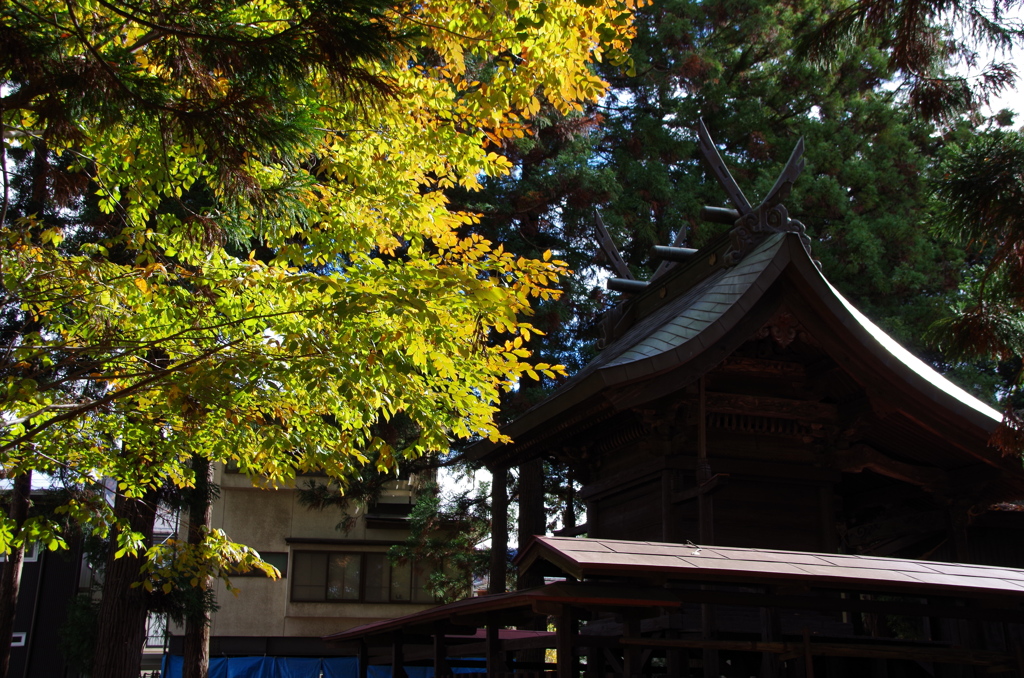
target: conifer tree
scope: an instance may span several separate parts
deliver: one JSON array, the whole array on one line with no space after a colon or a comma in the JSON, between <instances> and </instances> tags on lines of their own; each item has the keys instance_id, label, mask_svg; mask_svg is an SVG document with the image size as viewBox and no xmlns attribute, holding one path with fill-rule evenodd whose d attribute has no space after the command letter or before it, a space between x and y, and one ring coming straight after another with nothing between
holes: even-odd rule
<instances>
[{"instance_id":1,"label":"conifer tree","mask_svg":"<svg viewBox=\"0 0 1024 678\"><path fill-rule=\"evenodd\" d=\"M450 438L499 435L493 422L500 394L534 371L554 376L562 367L532 360L523 342L532 328L523 318L532 300L558 295L550 285L565 265L552 257L520 258L480 237L460 233L476 216L450 207L442 189L507 172L511 164L482 141L522 136L543 104L567 114L603 94L606 84L589 68L595 58L623 61L629 46L631 0L483 3L449 0L421 3L321 0L300 3L159 1L134 7L102 0L30 0L0 4L0 166L4 185L0 213L0 316L3 320L0 464L8 474L61 471L78 484L114 479L117 504L72 497L62 510L88 530L115 537L111 572L142 563L142 590L170 589L262 565L256 554L215 529L192 541L171 540L147 549L142 514L159 487L196 485L192 457L236 462L243 472L283 483L314 467L344 482L372 458L382 473L395 467L395 458L447 450ZM0 522L0 551L29 536L54 549L65 545L58 527L41 516L22 525L6 516ZM419 435L399 449L376 431L398 415L413 421ZM95 677L137 674L125 652L97 656ZM128 614L111 602L103 622L134 629L138 605Z\"/></svg>"}]
</instances>

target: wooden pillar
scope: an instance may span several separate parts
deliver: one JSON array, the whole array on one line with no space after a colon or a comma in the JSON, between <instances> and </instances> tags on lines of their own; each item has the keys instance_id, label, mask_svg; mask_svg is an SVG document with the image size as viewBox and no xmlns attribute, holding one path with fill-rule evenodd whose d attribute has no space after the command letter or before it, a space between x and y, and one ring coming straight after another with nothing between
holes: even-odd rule
<instances>
[{"instance_id":1,"label":"wooden pillar","mask_svg":"<svg viewBox=\"0 0 1024 678\"><path fill-rule=\"evenodd\" d=\"M434 643L433 649L434 653L433 661L435 678L445 678L452 674L447 662L447 653L446 638L447 626L442 624L436 630L433 637Z\"/></svg>"},{"instance_id":2,"label":"wooden pillar","mask_svg":"<svg viewBox=\"0 0 1024 678\"><path fill-rule=\"evenodd\" d=\"M970 520L969 511L972 502L960 500L954 503L950 508L950 524L955 552L955 557L959 563L971 563L971 556L968 537L968 528Z\"/></svg>"},{"instance_id":3,"label":"wooden pillar","mask_svg":"<svg viewBox=\"0 0 1024 678\"><path fill-rule=\"evenodd\" d=\"M684 674L685 668L684 661L685 657L684 652L681 648L675 647L670 647L666 649L666 673L669 678L681 678ZM675 628L671 628L666 631L666 637L670 639L678 639L681 635ZM688 670L685 675L689 675Z\"/></svg>"},{"instance_id":4,"label":"wooden pillar","mask_svg":"<svg viewBox=\"0 0 1024 678\"><path fill-rule=\"evenodd\" d=\"M642 675L642 649L640 645L630 644L625 647L623 659L623 672L624 678L633 678ZM636 611L631 610L623 614L625 615L625 637L638 639L641 638L641 623L639 615Z\"/></svg>"},{"instance_id":5,"label":"wooden pillar","mask_svg":"<svg viewBox=\"0 0 1024 678\"><path fill-rule=\"evenodd\" d=\"M576 526L575 503L575 497L574 476L571 464L567 464L566 471L565 505L562 518L562 528L568 530L573 530Z\"/></svg>"},{"instance_id":6,"label":"wooden pillar","mask_svg":"<svg viewBox=\"0 0 1024 678\"><path fill-rule=\"evenodd\" d=\"M673 515L672 489L672 483L675 471L672 469L667 469L662 472L661 483L661 513L662 531L661 538L663 542L672 543L676 542L675 535Z\"/></svg>"},{"instance_id":7,"label":"wooden pillar","mask_svg":"<svg viewBox=\"0 0 1024 678\"><path fill-rule=\"evenodd\" d=\"M598 518L598 503L595 501L586 501L587 524L587 534L589 538L600 538L601 533Z\"/></svg>"},{"instance_id":8,"label":"wooden pillar","mask_svg":"<svg viewBox=\"0 0 1024 678\"><path fill-rule=\"evenodd\" d=\"M591 639L586 652L587 662L585 672L585 678L604 678L606 673L605 666L605 649L603 645L598 645L596 639Z\"/></svg>"},{"instance_id":9,"label":"wooden pillar","mask_svg":"<svg viewBox=\"0 0 1024 678\"><path fill-rule=\"evenodd\" d=\"M357 663L358 678L368 678L368 671L369 655L368 646L365 640L361 640L359 645L359 649Z\"/></svg>"},{"instance_id":10,"label":"wooden pillar","mask_svg":"<svg viewBox=\"0 0 1024 678\"><path fill-rule=\"evenodd\" d=\"M404 640L401 632L394 632L392 640L392 678L408 678L404 668Z\"/></svg>"},{"instance_id":11,"label":"wooden pillar","mask_svg":"<svg viewBox=\"0 0 1024 678\"><path fill-rule=\"evenodd\" d=\"M534 535L545 535L544 490L543 459L537 458L520 465L519 482L519 515L518 546L520 551L526 548ZM535 573L519 574L518 589L537 587L543 584L543 578Z\"/></svg>"},{"instance_id":12,"label":"wooden pillar","mask_svg":"<svg viewBox=\"0 0 1024 678\"><path fill-rule=\"evenodd\" d=\"M556 620L556 643L557 665L557 678L576 678L578 674L573 643L577 634L575 614L570 606L564 604Z\"/></svg>"},{"instance_id":13,"label":"wooden pillar","mask_svg":"<svg viewBox=\"0 0 1024 678\"><path fill-rule=\"evenodd\" d=\"M811 650L810 637L810 633L808 629L804 627L803 632L804 667L804 672L805 678L814 678L814 669L813 656Z\"/></svg>"},{"instance_id":14,"label":"wooden pillar","mask_svg":"<svg viewBox=\"0 0 1024 678\"><path fill-rule=\"evenodd\" d=\"M491 509L492 521L491 541L492 545L490 571L489 594L501 593L506 592L508 540L508 470L504 468L491 469L492 475L492 505Z\"/></svg>"},{"instance_id":15,"label":"wooden pillar","mask_svg":"<svg viewBox=\"0 0 1024 678\"><path fill-rule=\"evenodd\" d=\"M486 633L486 668L488 676L494 677L499 672L506 672L504 653L502 648L497 620L494 617L487 620Z\"/></svg>"},{"instance_id":16,"label":"wooden pillar","mask_svg":"<svg viewBox=\"0 0 1024 678\"><path fill-rule=\"evenodd\" d=\"M699 543L703 546L714 545L713 499L706 484L712 479L713 475L708 457L707 442L707 419L705 379L703 375L699 380L698 414L697 421L697 448L698 455L696 471L696 482L699 489L698 493L699 531Z\"/></svg>"},{"instance_id":17,"label":"wooden pillar","mask_svg":"<svg viewBox=\"0 0 1024 678\"><path fill-rule=\"evenodd\" d=\"M762 629L761 634L763 642L773 642L781 639L781 633L777 611L773 608L760 608ZM766 652L762 654L761 673L761 678L777 678L780 674L780 662L776 653ZM765 594L771 595L771 591L766 589Z\"/></svg>"},{"instance_id":18,"label":"wooden pillar","mask_svg":"<svg viewBox=\"0 0 1024 678\"><path fill-rule=\"evenodd\" d=\"M721 674L719 667L719 654L718 649L702 648L703 670L703 674L704 678L718 678ZM715 638L715 610L713 606L709 604L701 604L702 628L702 639L707 640L711 640Z\"/></svg>"},{"instance_id":19,"label":"wooden pillar","mask_svg":"<svg viewBox=\"0 0 1024 678\"><path fill-rule=\"evenodd\" d=\"M835 553L837 549L837 535L835 515L835 490L832 483L820 485L819 491L821 515L820 520L822 536L822 551L826 553Z\"/></svg>"},{"instance_id":20,"label":"wooden pillar","mask_svg":"<svg viewBox=\"0 0 1024 678\"><path fill-rule=\"evenodd\" d=\"M700 546L714 545L713 499L708 484L713 476L708 458L707 439L706 376L701 376L698 385L699 390L698 403L697 438L698 456L696 472L696 480L698 487L699 536ZM706 648L702 650L703 658L703 674L705 678L716 678L720 676L718 650ZM708 604L701 604L702 626L702 639L709 640L715 638L715 622L714 607Z\"/></svg>"}]
</instances>

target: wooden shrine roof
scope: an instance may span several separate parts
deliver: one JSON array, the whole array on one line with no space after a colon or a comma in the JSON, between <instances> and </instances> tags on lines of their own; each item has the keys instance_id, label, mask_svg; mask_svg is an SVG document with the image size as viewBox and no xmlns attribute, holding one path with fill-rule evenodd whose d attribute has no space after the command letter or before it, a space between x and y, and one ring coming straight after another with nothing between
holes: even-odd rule
<instances>
[{"instance_id":1,"label":"wooden shrine roof","mask_svg":"<svg viewBox=\"0 0 1024 678\"><path fill-rule=\"evenodd\" d=\"M782 302L804 323L826 329L815 335L842 365L854 367L856 379L872 380L873 388L914 411L912 416L950 440L955 440L974 457L1011 474L1020 475L1019 463L1014 472L986 442L1002 414L958 387L909 352L854 308L822 275L795 233L777 233L767 237L734 266L726 267L712 246L653 282L627 304L622 333L592 361L547 398L501 430L515 441L506 446L484 440L469 448L469 456L493 466L512 465L541 452L538 441L589 418L604 407L619 410L644 404L691 384L731 354L761 326Z\"/></svg>"},{"instance_id":2,"label":"wooden shrine roof","mask_svg":"<svg viewBox=\"0 0 1024 678\"><path fill-rule=\"evenodd\" d=\"M561 537L536 537L519 557L520 569L526 569L539 559L547 560L566 573L580 580L606 576L745 583L791 580L810 586L879 590L893 589L920 594L955 595L965 594L1008 596L1024 600L1024 569L843 554L829 554L775 550Z\"/></svg>"}]
</instances>

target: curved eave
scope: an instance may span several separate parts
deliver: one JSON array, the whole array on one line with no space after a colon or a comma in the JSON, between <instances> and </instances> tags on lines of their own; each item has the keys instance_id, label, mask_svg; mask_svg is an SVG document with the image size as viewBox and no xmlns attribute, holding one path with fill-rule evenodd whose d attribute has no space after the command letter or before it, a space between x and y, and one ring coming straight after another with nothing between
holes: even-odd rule
<instances>
[{"instance_id":1,"label":"curved eave","mask_svg":"<svg viewBox=\"0 0 1024 678\"><path fill-rule=\"evenodd\" d=\"M568 414L570 422L582 418L603 402L603 395L631 384L642 393L643 382L658 375L672 372L698 361L709 369L745 341L748 321L767 294L784 275L792 294L800 295L835 337L831 343L845 346L873 368L883 382L906 385L901 389L934 405L930 418L943 423L961 421L969 439L981 446L970 453L993 465L1004 466L983 449L989 435L1001 419L1000 413L961 389L905 349L857 310L822 276L795 234L776 234L766 239L737 266L702 283L644 319L545 400L502 429L515 441L531 438L534 431L552 432L556 418ZM470 457L487 462L504 446L485 441L470 448ZM679 389L700 375L680 376ZM665 394L655 388L650 394L651 399Z\"/></svg>"},{"instance_id":2,"label":"curved eave","mask_svg":"<svg viewBox=\"0 0 1024 678\"><path fill-rule=\"evenodd\" d=\"M937 405L962 417L989 435L1002 419L1001 413L954 384L902 346L860 312L833 287L809 260L803 261L798 257L793 257L794 267L815 289L816 296L827 303L834 316L854 337L857 342L869 349L874 356L899 379L910 385Z\"/></svg>"}]
</instances>

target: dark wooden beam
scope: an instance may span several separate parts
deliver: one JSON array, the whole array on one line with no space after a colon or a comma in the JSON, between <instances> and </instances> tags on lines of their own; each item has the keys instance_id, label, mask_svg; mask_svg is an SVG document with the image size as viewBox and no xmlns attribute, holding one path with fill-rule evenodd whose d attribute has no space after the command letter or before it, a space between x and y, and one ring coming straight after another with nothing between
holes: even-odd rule
<instances>
[{"instance_id":1,"label":"dark wooden beam","mask_svg":"<svg viewBox=\"0 0 1024 678\"><path fill-rule=\"evenodd\" d=\"M368 674L369 658L369 648L367 643L364 641L359 643L359 647L357 663L358 678L367 678Z\"/></svg>"},{"instance_id":2,"label":"dark wooden beam","mask_svg":"<svg viewBox=\"0 0 1024 678\"><path fill-rule=\"evenodd\" d=\"M812 656L822 656L894 659L906 659L914 661L959 664L989 667L1010 671L1016 663L1014 655L1006 653L943 647L923 647L919 645L875 644L862 643L776 642L725 640L693 640L685 639L621 638L622 645L632 645L651 648L682 647L744 652L769 652L781 655L804 656L808 648Z\"/></svg>"},{"instance_id":3,"label":"dark wooden beam","mask_svg":"<svg viewBox=\"0 0 1024 678\"><path fill-rule=\"evenodd\" d=\"M839 421L837 406L813 401L726 393L708 392L706 396L707 400L707 411L716 413L771 417L816 423L833 424Z\"/></svg>"},{"instance_id":4,"label":"dark wooden beam","mask_svg":"<svg viewBox=\"0 0 1024 678\"><path fill-rule=\"evenodd\" d=\"M444 678L452 673L447 661L447 651L445 631L445 625L441 624L434 636L433 657L434 674L435 678Z\"/></svg>"},{"instance_id":5,"label":"dark wooden beam","mask_svg":"<svg viewBox=\"0 0 1024 678\"><path fill-rule=\"evenodd\" d=\"M804 628L802 633L803 637L803 656L804 662L805 678L814 678L814 669L813 656L810 638L810 634L808 629Z\"/></svg>"},{"instance_id":6,"label":"dark wooden beam","mask_svg":"<svg viewBox=\"0 0 1024 678\"><path fill-rule=\"evenodd\" d=\"M946 494L950 491L951 484L949 475L941 469L912 465L894 460L871 446L861 444L852 446L849 450L836 451L829 456L832 467L845 473L858 473L867 470L920 487L928 492Z\"/></svg>"},{"instance_id":7,"label":"dark wooden beam","mask_svg":"<svg viewBox=\"0 0 1024 678\"><path fill-rule=\"evenodd\" d=\"M576 620L572 606L564 605L556 618L556 642L557 664L557 678L575 678L577 674L574 646L573 642L577 635Z\"/></svg>"},{"instance_id":8,"label":"dark wooden beam","mask_svg":"<svg viewBox=\"0 0 1024 678\"><path fill-rule=\"evenodd\" d=\"M850 528L846 533L845 537L848 544L854 547L858 547L906 536L919 535L922 539L931 533L940 532L947 528L948 519L945 510L934 510L887 517L877 521Z\"/></svg>"},{"instance_id":9,"label":"dark wooden beam","mask_svg":"<svg viewBox=\"0 0 1024 678\"><path fill-rule=\"evenodd\" d=\"M499 627L497 617L492 617L488 622L486 629L486 663L488 675L493 676L500 672L503 673L507 671L504 652L499 636Z\"/></svg>"},{"instance_id":10,"label":"dark wooden beam","mask_svg":"<svg viewBox=\"0 0 1024 678\"><path fill-rule=\"evenodd\" d=\"M673 504L672 500L673 494L673 480L676 475L673 470L667 469L661 473L661 494L660 498L661 506L661 538L663 542L670 543L674 541L675 533L675 521L673 519Z\"/></svg>"},{"instance_id":11,"label":"dark wooden beam","mask_svg":"<svg viewBox=\"0 0 1024 678\"><path fill-rule=\"evenodd\" d=\"M392 662L392 678L408 678L407 674L404 668L404 642L401 632L394 632L393 637Z\"/></svg>"},{"instance_id":12,"label":"dark wooden beam","mask_svg":"<svg viewBox=\"0 0 1024 678\"><path fill-rule=\"evenodd\" d=\"M624 613L625 621L625 634L621 641L625 648L623 659L623 676L630 678L642 675L642 642L627 643L624 641L642 641L641 632L640 617L633 611L628 611Z\"/></svg>"},{"instance_id":13,"label":"dark wooden beam","mask_svg":"<svg viewBox=\"0 0 1024 678\"><path fill-rule=\"evenodd\" d=\"M723 488L728 482L730 477L729 474L723 474L719 473L713 475L706 481L695 487L672 493L670 497L670 503L681 503L698 499L703 494L711 494Z\"/></svg>"},{"instance_id":14,"label":"dark wooden beam","mask_svg":"<svg viewBox=\"0 0 1024 678\"><path fill-rule=\"evenodd\" d=\"M544 511L544 481L543 460L535 459L522 464L519 468L519 521L518 540L519 550L525 549L535 535L544 535L546 526L546 519ZM518 589L529 588L543 584L543 578L532 572L519 572Z\"/></svg>"},{"instance_id":15,"label":"dark wooden beam","mask_svg":"<svg viewBox=\"0 0 1024 678\"><path fill-rule=\"evenodd\" d=\"M739 374L757 377L782 377L802 381L807 375L807 370L803 364L799 363L733 356L723 361L715 371L730 374Z\"/></svg>"},{"instance_id":16,"label":"dark wooden beam","mask_svg":"<svg viewBox=\"0 0 1024 678\"><path fill-rule=\"evenodd\" d=\"M776 608L762 607L760 611L762 629L761 630L762 642L775 642L781 638L781 626ZM776 653L766 652L762 654L761 678L778 678L780 674L780 663Z\"/></svg>"},{"instance_id":17,"label":"dark wooden beam","mask_svg":"<svg viewBox=\"0 0 1024 678\"><path fill-rule=\"evenodd\" d=\"M1013 623L1024 623L1024 609L999 597L978 598L976 593L972 592L972 606L964 606L955 601L932 598L928 604L906 602L898 600L862 600L858 595L841 598L816 592L812 595L787 595L782 592L764 594L717 590L679 589L668 589L676 592L689 603L712 604L741 607L790 609L881 614L889 615L1001 621Z\"/></svg>"}]
</instances>

